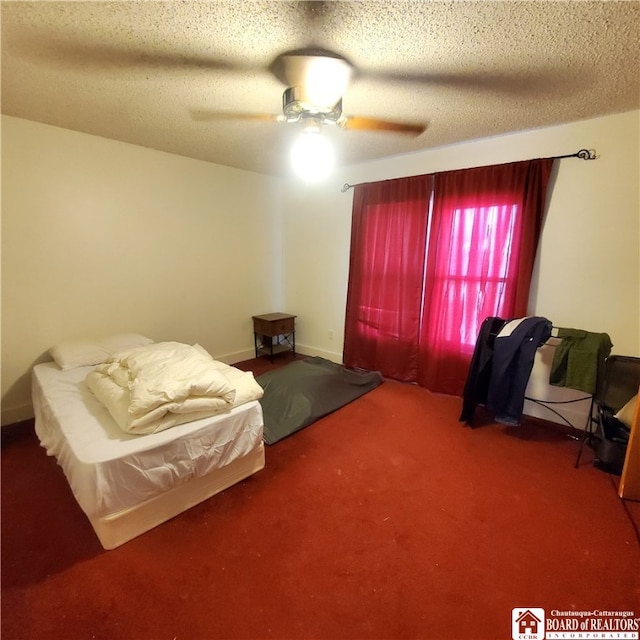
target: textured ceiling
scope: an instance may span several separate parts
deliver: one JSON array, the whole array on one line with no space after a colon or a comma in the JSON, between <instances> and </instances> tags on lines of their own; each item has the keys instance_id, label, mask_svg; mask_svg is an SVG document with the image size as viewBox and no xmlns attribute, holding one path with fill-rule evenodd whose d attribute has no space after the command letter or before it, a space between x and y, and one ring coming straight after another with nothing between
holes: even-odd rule
<instances>
[{"instance_id":1,"label":"textured ceiling","mask_svg":"<svg viewBox=\"0 0 640 640\"><path fill-rule=\"evenodd\" d=\"M269 71L270 63L282 52L303 47L322 47L347 57L357 71L342 100L345 114L428 124L427 131L418 137L389 133L348 131L333 127L327 130L343 163L357 162L493 135L567 122L640 108L640 2L539 1L360 2L2 2L2 113L256 172L284 175L288 170L288 148L300 125L228 119L204 122L196 117L199 111L280 113L284 87Z\"/></svg>"}]
</instances>

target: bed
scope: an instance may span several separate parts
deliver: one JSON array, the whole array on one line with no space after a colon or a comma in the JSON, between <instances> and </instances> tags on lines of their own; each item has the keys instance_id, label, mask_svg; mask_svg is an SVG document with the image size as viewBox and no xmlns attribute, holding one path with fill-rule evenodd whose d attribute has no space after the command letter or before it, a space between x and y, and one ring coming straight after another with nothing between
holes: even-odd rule
<instances>
[{"instance_id":1,"label":"bed","mask_svg":"<svg viewBox=\"0 0 640 640\"><path fill-rule=\"evenodd\" d=\"M88 387L87 379L99 363L90 361L104 359L104 354L67 360L61 358L35 365L32 374L32 392L36 433L47 454L55 457L62 468L77 502L85 513L104 548L113 549L264 468L263 415L259 399L251 399L207 417L199 417L144 435L125 432L116 422L107 408ZM225 372L238 375L245 373L222 363L216 363ZM60 355L52 348L52 355Z\"/></svg>"}]
</instances>

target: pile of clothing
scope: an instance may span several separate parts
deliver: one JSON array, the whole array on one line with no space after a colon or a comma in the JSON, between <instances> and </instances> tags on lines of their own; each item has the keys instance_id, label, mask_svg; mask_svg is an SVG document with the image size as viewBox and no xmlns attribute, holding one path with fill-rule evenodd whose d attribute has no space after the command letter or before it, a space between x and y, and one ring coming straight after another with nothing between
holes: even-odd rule
<instances>
[{"instance_id":1,"label":"pile of clothing","mask_svg":"<svg viewBox=\"0 0 640 640\"><path fill-rule=\"evenodd\" d=\"M536 350L548 341L552 334L553 325L549 319L537 315L511 320L494 317L487 318L481 325L463 394L463 405L460 420L471 425L476 407L479 403L493 414L496 421L508 425L518 426L522 418L526 389L534 362ZM595 333L581 330L559 328L556 336L560 341L555 350L550 372L549 384L580 390L592 395L596 393L598 382L601 378L605 360L609 355L613 346L607 333Z\"/></svg>"}]
</instances>

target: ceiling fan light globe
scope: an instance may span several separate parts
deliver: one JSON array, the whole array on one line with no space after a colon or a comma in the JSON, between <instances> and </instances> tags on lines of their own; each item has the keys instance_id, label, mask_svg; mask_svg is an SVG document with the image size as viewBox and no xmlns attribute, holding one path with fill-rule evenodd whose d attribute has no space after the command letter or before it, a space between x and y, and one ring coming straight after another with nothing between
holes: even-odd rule
<instances>
[{"instance_id":1,"label":"ceiling fan light globe","mask_svg":"<svg viewBox=\"0 0 640 640\"><path fill-rule=\"evenodd\" d=\"M296 140L291 150L291 161L294 172L301 178L307 182L318 182L327 177L333 169L335 162L335 155L330 141L318 131L309 130L302 133Z\"/></svg>"}]
</instances>

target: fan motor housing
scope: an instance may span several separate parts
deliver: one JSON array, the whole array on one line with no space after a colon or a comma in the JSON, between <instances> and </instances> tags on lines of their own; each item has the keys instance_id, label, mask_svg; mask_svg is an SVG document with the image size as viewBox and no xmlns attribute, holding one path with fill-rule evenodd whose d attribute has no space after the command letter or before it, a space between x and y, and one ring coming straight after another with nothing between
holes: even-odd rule
<instances>
[{"instance_id":1,"label":"fan motor housing","mask_svg":"<svg viewBox=\"0 0 640 640\"><path fill-rule=\"evenodd\" d=\"M308 101L301 87L288 87L283 94L283 112L288 120L297 120L304 115L320 116L324 121L337 122L340 118L342 114L342 101L341 99L334 105L330 107L322 106Z\"/></svg>"}]
</instances>

